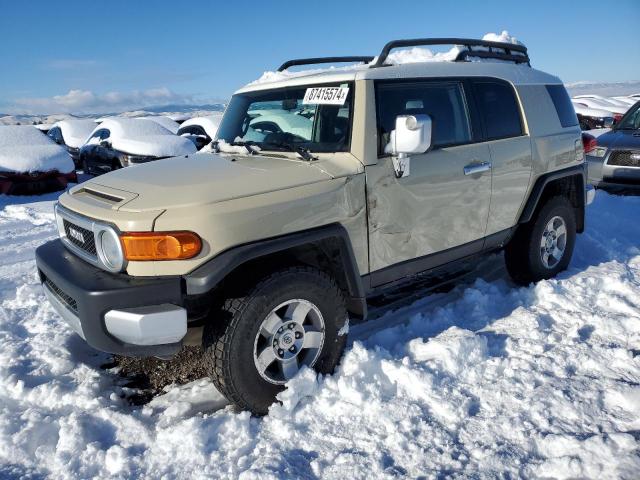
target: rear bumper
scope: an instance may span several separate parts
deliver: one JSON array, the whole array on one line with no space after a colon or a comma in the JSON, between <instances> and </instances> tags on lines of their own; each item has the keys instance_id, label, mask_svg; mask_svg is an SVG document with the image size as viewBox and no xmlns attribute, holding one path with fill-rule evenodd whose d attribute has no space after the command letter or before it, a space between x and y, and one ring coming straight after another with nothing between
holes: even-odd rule
<instances>
[{"instance_id":1,"label":"rear bumper","mask_svg":"<svg viewBox=\"0 0 640 480\"><path fill-rule=\"evenodd\" d=\"M52 305L64 320L91 346L102 351L130 356L150 356L169 357L178 352L187 329L187 313L184 307L181 277L137 278L122 274L111 274L85 262L67 250L59 239L43 245L36 250L36 262L44 290Z\"/></svg>"}]
</instances>

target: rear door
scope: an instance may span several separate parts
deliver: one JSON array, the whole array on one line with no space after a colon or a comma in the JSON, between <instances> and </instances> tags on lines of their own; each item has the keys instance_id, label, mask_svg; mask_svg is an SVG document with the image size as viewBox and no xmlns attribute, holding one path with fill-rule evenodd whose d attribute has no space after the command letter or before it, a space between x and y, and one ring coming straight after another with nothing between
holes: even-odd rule
<instances>
[{"instance_id":1,"label":"rear door","mask_svg":"<svg viewBox=\"0 0 640 480\"><path fill-rule=\"evenodd\" d=\"M488 219L491 191L490 151L488 146L477 142L479 135L474 129L463 81L420 79L409 81L380 81L376 83L376 92L379 156L378 164L366 167L368 200L371 279L374 286L423 270L456 258L478 252L482 246ZM426 153L411 156L409 176L396 179L391 157L384 152L397 115L429 114L433 122L432 148Z\"/></svg>"},{"instance_id":2,"label":"rear door","mask_svg":"<svg viewBox=\"0 0 640 480\"><path fill-rule=\"evenodd\" d=\"M503 80L487 78L472 80L473 95L482 127L484 139L490 151L492 168L492 195L486 236L508 229L517 223L517 215L524 201L532 173L532 164L531 141L525 130L521 106L513 86Z\"/></svg>"}]
</instances>

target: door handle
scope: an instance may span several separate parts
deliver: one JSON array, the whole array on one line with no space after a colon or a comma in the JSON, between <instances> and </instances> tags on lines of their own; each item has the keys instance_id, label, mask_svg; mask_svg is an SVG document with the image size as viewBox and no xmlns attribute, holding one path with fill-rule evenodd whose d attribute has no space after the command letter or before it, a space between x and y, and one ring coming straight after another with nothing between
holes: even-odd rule
<instances>
[{"instance_id":1,"label":"door handle","mask_svg":"<svg viewBox=\"0 0 640 480\"><path fill-rule=\"evenodd\" d=\"M491 170L492 166L491 162L483 162L479 163L473 163L468 165L464 167L464 175L472 175L483 172Z\"/></svg>"}]
</instances>

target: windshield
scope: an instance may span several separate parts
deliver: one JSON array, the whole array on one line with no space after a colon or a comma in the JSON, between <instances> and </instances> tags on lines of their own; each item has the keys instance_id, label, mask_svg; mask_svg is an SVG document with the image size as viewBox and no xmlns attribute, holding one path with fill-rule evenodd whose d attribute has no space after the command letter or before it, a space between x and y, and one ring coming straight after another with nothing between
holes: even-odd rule
<instances>
[{"instance_id":1,"label":"windshield","mask_svg":"<svg viewBox=\"0 0 640 480\"><path fill-rule=\"evenodd\" d=\"M629 110L615 127L616 130L636 130L640 129L640 103L636 103L636 105Z\"/></svg>"},{"instance_id":2,"label":"windshield","mask_svg":"<svg viewBox=\"0 0 640 480\"><path fill-rule=\"evenodd\" d=\"M299 148L314 152L327 152L348 151L350 146L353 87L351 83L294 87L274 90L249 92L234 95L228 106L217 134L217 140L232 144L246 144L255 145L264 150L275 150L290 151L294 148Z\"/></svg>"}]
</instances>

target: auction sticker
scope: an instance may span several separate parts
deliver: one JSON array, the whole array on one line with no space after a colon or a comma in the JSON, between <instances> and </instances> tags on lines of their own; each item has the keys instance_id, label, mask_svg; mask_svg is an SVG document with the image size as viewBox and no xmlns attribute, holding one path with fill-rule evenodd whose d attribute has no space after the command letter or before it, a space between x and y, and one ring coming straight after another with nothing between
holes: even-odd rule
<instances>
[{"instance_id":1,"label":"auction sticker","mask_svg":"<svg viewBox=\"0 0 640 480\"><path fill-rule=\"evenodd\" d=\"M311 88L307 88L303 100L303 104L312 105L319 105L323 104L334 105L344 105L349 91L349 87L313 87Z\"/></svg>"}]
</instances>

